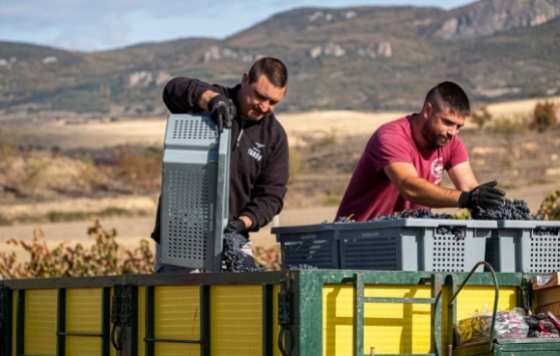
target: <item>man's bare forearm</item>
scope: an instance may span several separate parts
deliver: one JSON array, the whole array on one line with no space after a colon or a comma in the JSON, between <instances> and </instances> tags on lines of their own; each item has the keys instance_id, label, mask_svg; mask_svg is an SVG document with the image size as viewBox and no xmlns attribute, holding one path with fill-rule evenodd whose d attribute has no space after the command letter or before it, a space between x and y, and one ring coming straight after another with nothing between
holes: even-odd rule
<instances>
[{"instance_id":1,"label":"man's bare forearm","mask_svg":"<svg viewBox=\"0 0 560 356\"><path fill-rule=\"evenodd\" d=\"M418 204L424 205L436 208L453 207L457 207L459 198L461 192L457 190L438 186L420 177L410 177L403 180L401 186L399 188L400 192L406 199Z\"/></svg>"}]
</instances>

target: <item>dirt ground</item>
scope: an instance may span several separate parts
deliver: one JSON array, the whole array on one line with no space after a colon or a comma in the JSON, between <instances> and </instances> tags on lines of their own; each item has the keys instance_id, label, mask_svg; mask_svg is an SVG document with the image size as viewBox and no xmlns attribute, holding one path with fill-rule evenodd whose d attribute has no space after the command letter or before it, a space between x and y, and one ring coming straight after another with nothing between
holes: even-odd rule
<instances>
[{"instance_id":1,"label":"dirt ground","mask_svg":"<svg viewBox=\"0 0 560 356\"><path fill-rule=\"evenodd\" d=\"M86 198L81 198L42 202L13 204L7 205L0 205L0 215L7 218L26 216L33 217L46 215L48 212L69 213L74 212L78 210L84 213L95 213L110 208L122 209L129 211L153 211L157 200L157 196L122 196L120 197L112 197L92 199Z\"/></svg>"}]
</instances>

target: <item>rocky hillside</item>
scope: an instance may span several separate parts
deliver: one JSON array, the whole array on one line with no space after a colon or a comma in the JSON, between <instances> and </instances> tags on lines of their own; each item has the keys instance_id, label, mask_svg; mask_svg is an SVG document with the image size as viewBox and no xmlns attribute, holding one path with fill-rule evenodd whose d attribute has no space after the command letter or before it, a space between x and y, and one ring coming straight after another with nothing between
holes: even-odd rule
<instances>
[{"instance_id":1,"label":"rocky hillside","mask_svg":"<svg viewBox=\"0 0 560 356\"><path fill-rule=\"evenodd\" d=\"M496 0L492 1L479 1L475 3L455 10L446 15L444 21L438 21L439 23L433 27L435 36L445 39L472 38L482 36L488 36L503 31L521 27L531 27L543 24L555 18L560 15L560 1L556 0Z\"/></svg>"},{"instance_id":2,"label":"rocky hillside","mask_svg":"<svg viewBox=\"0 0 560 356\"><path fill-rule=\"evenodd\" d=\"M488 101L559 94L560 87L560 42L560 0L481 0L465 6L447 11L437 8L415 7L355 7L342 9L300 8L277 14L226 39L193 38L157 43L145 43L116 50L86 53L18 43L0 42L0 112L11 117L33 117L38 113L50 112L52 116L61 116L68 112L101 113L105 115L129 115L162 114L161 88L169 78L178 75L189 75L209 81L234 85L257 57L264 55L278 56L288 64L290 72L290 91L280 110L339 109L371 110L412 109L419 105L427 89L438 81L450 79L462 83L477 101Z\"/></svg>"}]
</instances>

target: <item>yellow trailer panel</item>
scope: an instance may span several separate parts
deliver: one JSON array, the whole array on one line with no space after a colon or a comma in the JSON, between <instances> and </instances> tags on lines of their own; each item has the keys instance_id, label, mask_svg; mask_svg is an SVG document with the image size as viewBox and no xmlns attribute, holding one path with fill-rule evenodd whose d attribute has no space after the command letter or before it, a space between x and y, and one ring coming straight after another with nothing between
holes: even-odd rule
<instances>
[{"instance_id":1,"label":"yellow trailer panel","mask_svg":"<svg viewBox=\"0 0 560 356\"><path fill-rule=\"evenodd\" d=\"M25 354L32 355L55 355L57 347L57 326L56 322L57 318L57 289L46 289L44 290L28 290L25 294L25 300L24 323L25 327L24 332L25 337L24 350Z\"/></svg>"},{"instance_id":2,"label":"yellow trailer panel","mask_svg":"<svg viewBox=\"0 0 560 356\"><path fill-rule=\"evenodd\" d=\"M263 337L263 286L213 286L210 294L211 306L210 318L211 332L211 348L213 356L250 355L261 355L263 351L262 341Z\"/></svg>"},{"instance_id":3,"label":"yellow trailer panel","mask_svg":"<svg viewBox=\"0 0 560 356\"><path fill-rule=\"evenodd\" d=\"M410 304L366 304L365 309L365 321L364 325L365 337L364 344L368 346L367 351L371 347L375 347L375 353L391 354L406 353L428 353L430 349L431 315L430 305ZM354 333L353 329L354 315L354 288L350 286L340 286L328 285L323 288L323 356L353 355ZM386 286L367 286L365 290L366 296L377 297L406 297L429 298L432 290L427 286Z\"/></svg>"},{"instance_id":4,"label":"yellow trailer panel","mask_svg":"<svg viewBox=\"0 0 560 356\"><path fill-rule=\"evenodd\" d=\"M200 288L197 286L160 286L155 288L155 335L157 339L176 340L184 339L191 340L200 340ZM195 344L175 343L158 342L155 346L155 355L184 356L182 355L196 356L200 355L200 346Z\"/></svg>"}]
</instances>

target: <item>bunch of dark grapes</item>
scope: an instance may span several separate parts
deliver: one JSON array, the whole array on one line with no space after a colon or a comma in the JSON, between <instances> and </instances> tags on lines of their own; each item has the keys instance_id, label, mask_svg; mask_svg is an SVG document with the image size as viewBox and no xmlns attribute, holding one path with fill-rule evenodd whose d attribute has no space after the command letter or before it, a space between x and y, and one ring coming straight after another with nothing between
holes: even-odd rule
<instances>
[{"instance_id":1,"label":"bunch of dark grapes","mask_svg":"<svg viewBox=\"0 0 560 356\"><path fill-rule=\"evenodd\" d=\"M425 219L456 219L455 217L449 214L443 213L434 213L429 209L425 209L406 210L387 216L380 217L372 221L387 220L394 220L410 218ZM442 235L446 235L450 234L454 235L456 239L463 239L465 236L465 228L460 226L438 226L436 229L437 234Z\"/></svg>"},{"instance_id":2,"label":"bunch of dark grapes","mask_svg":"<svg viewBox=\"0 0 560 356\"><path fill-rule=\"evenodd\" d=\"M504 205L497 209L485 209L479 208L471 210L471 215L473 219L480 220L484 219L489 220L542 220L541 216L531 214L530 210L527 205L526 201L522 200L512 200L506 199ZM548 235L559 236L560 229L556 227L538 227L533 230L534 235Z\"/></svg>"},{"instance_id":3,"label":"bunch of dark grapes","mask_svg":"<svg viewBox=\"0 0 560 356\"><path fill-rule=\"evenodd\" d=\"M502 207L495 209L490 209L476 208L471 211L472 218L476 220L533 220L538 219L537 217L532 215L525 201L521 200L512 200L506 199L504 204Z\"/></svg>"},{"instance_id":4,"label":"bunch of dark grapes","mask_svg":"<svg viewBox=\"0 0 560 356\"><path fill-rule=\"evenodd\" d=\"M236 233L225 233L223 242L222 261L222 272L254 272L263 271L263 268L258 267L253 257L247 254L242 251L243 246L247 243L247 238L240 234Z\"/></svg>"},{"instance_id":5,"label":"bunch of dark grapes","mask_svg":"<svg viewBox=\"0 0 560 356\"><path fill-rule=\"evenodd\" d=\"M378 218L370 221L387 220L392 220L410 218L415 218L438 219L454 219L456 218L452 215L444 213L434 213L429 209L424 208L422 209L406 210L392 214L393 215L383 216Z\"/></svg>"},{"instance_id":6,"label":"bunch of dark grapes","mask_svg":"<svg viewBox=\"0 0 560 356\"><path fill-rule=\"evenodd\" d=\"M442 213L434 213L429 209L424 208L422 209L406 210L389 215L377 217L368 221L369 222L389 221L393 221L410 218L425 219L456 219L453 215ZM465 238L465 228L460 226L438 226L436 230L438 234L444 235L453 234L458 239ZM334 223L351 223L356 221L348 218L340 218Z\"/></svg>"},{"instance_id":7,"label":"bunch of dark grapes","mask_svg":"<svg viewBox=\"0 0 560 356\"><path fill-rule=\"evenodd\" d=\"M397 220L409 218L415 218L438 219L454 219L456 218L452 215L444 213L433 213L430 209L424 208L420 208L422 209L406 210L399 212L394 213L390 215L381 216L368 220L368 222L372 222L392 220ZM339 217L334 223L352 223L356 221L351 218L346 217Z\"/></svg>"}]
</instances>

